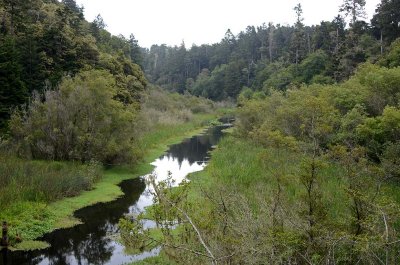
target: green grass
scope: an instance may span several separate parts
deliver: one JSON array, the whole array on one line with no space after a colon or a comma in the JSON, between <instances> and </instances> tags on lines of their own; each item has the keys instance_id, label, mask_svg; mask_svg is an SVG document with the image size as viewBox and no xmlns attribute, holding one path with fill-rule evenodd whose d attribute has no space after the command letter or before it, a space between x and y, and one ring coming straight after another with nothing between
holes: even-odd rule
<instances>
[{"instance_id":1,"label":"green grass","mask_svg":"<svg viewBox=\"0 0 400 265\"><path fill-rule=\"evenodd\" d=\"M16 245L16 249L31 250L45 249L49 247L50 246L47 242L39 241L33 241L35 240L30 241L26 240L28 241L24 241Z\"/></svg>"}]
</instances>

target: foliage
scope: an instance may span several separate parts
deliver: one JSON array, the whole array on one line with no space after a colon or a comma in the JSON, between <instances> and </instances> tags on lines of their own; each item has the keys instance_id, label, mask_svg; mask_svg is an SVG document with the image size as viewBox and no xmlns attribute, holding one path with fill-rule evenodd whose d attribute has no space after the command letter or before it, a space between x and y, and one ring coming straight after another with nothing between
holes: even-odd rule
<instances>
[{"instance_id":1,"label":"foliage","mask_svg":"<svg viewBox=\"0 0 400 265\"><path fill-rule=\"evenodd\" d=\"M39 159L62 160L75 160L85 162L95 160L107 164L133 162L139 158L135 155L135 145L138 139L133 137L136 131L135 121L137 116L135 107L131 105L126 105L114 99L117 94L116 82L112 75L104 71L88 71L80 74L73 78L65 78L57 91L46 91L44 101L37 95L24 110L15 112L10 122L11 136L16 145L17 153L24 157Z\"/></svg>"},{"instance_id":2,"label":"foliage","mask_svg":"<svg viewBox=\"0 0 400 265\"><path fill-rule=\"evenodd\" d=\"M149 90L143 95L143 102L140 120L143 127L147 126L152 127L160 125L176 125L191 121L195 114L206 114L213 113L217 108L215 103L209 100L199 97L192 96L187 94L185 95L181 95L177 93L171 93L159 88L155 86L151 86Z\"/></svg>"},{"instance_id":3,"label":"foliage","mask_svg":"<svg viewBox=\"0 0 400 265\"><path fill-rule=\"evenodd\" d=\"M383 152L384 145L395 142L399 139L400 127L400 109L393 107L386 107L383 112L382 115L374 118L369 118L365 119L364 123L358 126L356 131L361 142L363 144L368 147L369 151L375 153L372 155L379 156Z\"/></svg>"},{"instance_id":4,"label":"foliage","mask_svg":"<svg viewBox=\"0 0 400 265\"><path fill-rule=\"evenodd\" d=\"M383 152L381 159L383 168L385 173L385 177L390 179L394 179L397 181L400 176L400 160L399 162L400 154L400 145L399 141L395 141L397 142L386 144L385 149Z\"/></svg>"},{"instance_id":5,"label":"foliage","mask_svg":"<svg viewBox=\"0 0 400 265\"><path fill-rule=\"evenodd\" d=\"M391 44L390 49L387 55L381 59L379 63L383 66L385 66L391 68L396 67L400 67L400 39L397 39Z\"/></svg>"}]
</instances>

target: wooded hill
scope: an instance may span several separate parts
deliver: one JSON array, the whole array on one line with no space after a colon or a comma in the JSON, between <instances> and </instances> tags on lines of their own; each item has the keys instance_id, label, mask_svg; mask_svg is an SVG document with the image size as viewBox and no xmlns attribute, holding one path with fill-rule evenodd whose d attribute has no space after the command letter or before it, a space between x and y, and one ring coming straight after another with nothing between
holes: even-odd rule
<instances>
[{"instance_id":1,"label":"wooded hill","mask_svg":"<svg viewBox=\"0 0 400 265\"><path fill-rule=\"evenodd\" d=\"M164 45L154 45L149 49L143 49L145 55L143 64L146 75L150 81L172 91L189 92L194 95L202 96L215 100L221 100L229 97L235 99L244 87L248 87L263 94L268 94L271 89L285 90L290 86L299 87L301 83L309 84L313 83L330 84L346 80L354 71L358 64L368 61L373 62L378 61L382 54L386 53L391 43L400 36L400 2L396 0L392 1L385 0L380 3L372 20L368 22L363 20L365 1L344 1L343 5L338 8L338 15L330 21L323 21L317 25L304 25L303 20L303 11L300 4L294 8L293 14L297 22L293 25L285 25L269 23L258 26L248 26L245 30L235 34L228 29L223 39L219 43L211 44L195 45L188 49L183 42L180 46L171 47Z\"/></svg>"},{"instance_id":2,"label":"wooded hill","mask_svg":"<svg viewBox=\"0 0 400 265\"><path fill-rule=\"evenodd\" d=\"M58 86L64 76L73 76L81 71L90 69L105 70L113 75L116 81L117 97L121 102L130 103L138 100L138 93L145 89L147 82L140 68L134 61L139 48L133 34L129 40L121 36L113 36L105 30L105 24L99 15L91 24L84 19L83 9L76 4L74 0L64 0L60 2L56 0L1 0L0 6L0 127L5 128L12 108L27 102L32 92L36 91L43 95L44 91L53 90Z\"/></svg>"}]
</instances>

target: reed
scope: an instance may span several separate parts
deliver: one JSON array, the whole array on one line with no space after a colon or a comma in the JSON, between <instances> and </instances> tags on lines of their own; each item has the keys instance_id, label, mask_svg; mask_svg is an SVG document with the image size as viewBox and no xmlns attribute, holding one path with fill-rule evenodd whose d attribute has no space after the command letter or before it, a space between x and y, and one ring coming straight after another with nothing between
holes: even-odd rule
<instances>
[{"instance_id":1,"label":"reed","mask_svg":"<svg viewBox=\"0 0 400 265\"><path fill-rule=\"evenodd\" d=\"M102 167L97 163L82 164L73 162L32 161L24 161L20 159L12 157L6 157L0 154L0 202L1 208L16 202L20 201L51 202L66 197L77 196L81 191L91 189L93 184L100 179L102 172Z\"/></svg>"}]
</instances>

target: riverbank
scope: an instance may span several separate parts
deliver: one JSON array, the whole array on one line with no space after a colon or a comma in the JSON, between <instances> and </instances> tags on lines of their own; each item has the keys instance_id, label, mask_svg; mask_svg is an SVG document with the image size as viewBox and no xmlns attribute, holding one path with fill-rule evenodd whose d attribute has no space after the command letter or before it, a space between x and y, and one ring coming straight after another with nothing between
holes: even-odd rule
<instances>
[{"instance_id":1,"label":"riverbank","mask_svg":"<svg viewBox=\"0 0 400 265\"><path fill-rule=\"evenodd\" d=\"M165 151L169 145L176 143L188 137L199 133L221 114L221 111L217 114L201 114L195 115L191 121L186 123L172 126L164 125L157 126L143 137L142 142L142 146L145 152L142 160L136 166L120 166L105 170L102 178L94 186L92 190L82 192L79 196L67 198L49 204L34 202L24 202L3 211L2 218L12 217L10 233L14 233L19 232L24 240L22 244L17 245L17 249L28 250L46 247L44 243L32 240L57 229L71 227L81 222L72 215L77 210L101 202L107 202L112 201L119 197L123 194L118 184L124 180L134 178L151 172L152 167L149 163L153 161Z\"/></svg>"}]
</instances>

